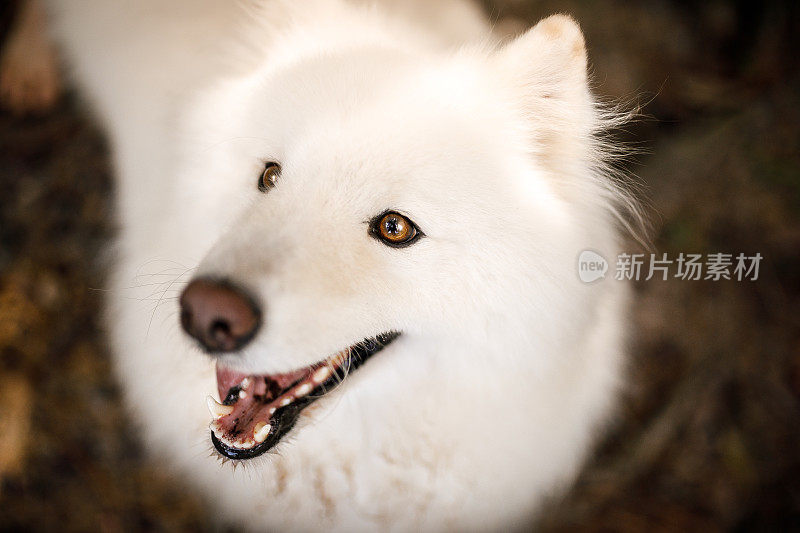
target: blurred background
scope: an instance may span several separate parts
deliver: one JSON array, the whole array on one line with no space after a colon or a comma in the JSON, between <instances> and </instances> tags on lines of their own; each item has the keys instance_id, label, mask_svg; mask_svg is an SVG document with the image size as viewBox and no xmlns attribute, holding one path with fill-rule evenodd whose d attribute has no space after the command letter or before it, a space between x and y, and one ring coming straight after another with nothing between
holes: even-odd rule
<instances>
[{"instance_id":1,"label":"blurred background","mask_svg":"<svg viewBox=\"0 0 800 533\"><path fill-rule=\"evenodd\" d=\"M542 530L635 531L800 531L800 68L800 4L793 2L646 0L637 3L611 0L504 2L485 4L494 20L512 17L531 23L553 12L571 13L586 33L596 92L606 98L642 102L645 117L619 134L622 140L634 143L643 152L627 164L642 183L655 252L762 254L758 281L637 281L630 377L618 419L568 495L550 504L539 525ZM207 530L210 523L203 505L155 463L145 460L112 378L99 315L105 276L102 251L113 235L110 210L111 178L106 143L73 93L65 89L52 109L33 113L0 112L0 530L130 531ZM0 6L0 36L6 36L16 11L13 1Z\"/></svg>"}]
</instances>

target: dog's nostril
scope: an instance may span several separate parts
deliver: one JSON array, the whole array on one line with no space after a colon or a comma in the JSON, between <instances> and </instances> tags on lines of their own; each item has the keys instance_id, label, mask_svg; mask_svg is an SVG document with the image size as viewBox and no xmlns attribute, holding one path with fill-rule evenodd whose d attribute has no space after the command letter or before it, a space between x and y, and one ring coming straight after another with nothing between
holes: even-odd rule
<instances>
[{"instance_id":1,"label":"dog's nostril","mask_svg":"<svg viewBox=\"0 0 800 533\"><path fill-rule=\"evenodd\" d=\"M232 337L231 327L228 323L222 320L217 320L212 323L210 328L209 337L217 341L218 343L223 344L227 343Z\"/></svg>"},{"instance_id":2,"label":"dog's nostril","mask_svg":"<svg viewBox=\"0 0 800 533\"><path fill-rule=\"evenodd\" d=\"M180 298L181 314L180 318L183 329L198 341L208 352L229 352L239 350L250 341L257 331L260 325L261 314L259 309L245 291L228 282L205 279L199 279L191 282L184 290Z\"/></svg>"}]
</instances>

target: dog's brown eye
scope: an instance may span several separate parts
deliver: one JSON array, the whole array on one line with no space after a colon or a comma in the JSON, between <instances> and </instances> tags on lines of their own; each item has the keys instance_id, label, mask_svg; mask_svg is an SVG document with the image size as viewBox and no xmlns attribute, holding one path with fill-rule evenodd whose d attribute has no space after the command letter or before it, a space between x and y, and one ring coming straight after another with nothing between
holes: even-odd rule
<instances>
[{"instance_id":1,"label":"dog's brown eye","mask_svg":"<svg viewBox=\"0 0 800 533\"><path fill-rule=\"evenodd\" d=\"M277 180L280 174L281 166L275 162L268 162L259 178L258 185L258 189L262 192L266 192L270 189L276 186Z\"/></svg>"},{"instance_id":2,"label":"dog's brown eye","mask_svg":"<svg viewBox=\"0 0 800 533\"><path fill-rule=\"evenodd\" d=\"M374 219L371 230L372 234L386 244L395 247L405 246L410 244L423 235L413 222L406 217L395 212L387 212Z\"/></svg>"}]
</instances>

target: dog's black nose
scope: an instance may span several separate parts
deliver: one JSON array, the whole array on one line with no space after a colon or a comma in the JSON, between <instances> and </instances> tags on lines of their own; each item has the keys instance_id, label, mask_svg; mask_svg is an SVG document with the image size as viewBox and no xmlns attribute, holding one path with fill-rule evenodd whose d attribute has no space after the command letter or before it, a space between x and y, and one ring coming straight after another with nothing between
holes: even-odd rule
<instances>
[{"instance_id":1,"label":"dog's black nose","mask_svg":"<svg viewBox=\"0 0 800 533\"><path fill-rule=\"evenodd\" d=\"M208 352L229 352L241 349L252 339L259 327L261 319L261 313L251 297L244 291L227 282L208 279L195 279L185 288L180 298L181 316L181 323L184 330L198 341Z\"/></svg>"}]
</instances>

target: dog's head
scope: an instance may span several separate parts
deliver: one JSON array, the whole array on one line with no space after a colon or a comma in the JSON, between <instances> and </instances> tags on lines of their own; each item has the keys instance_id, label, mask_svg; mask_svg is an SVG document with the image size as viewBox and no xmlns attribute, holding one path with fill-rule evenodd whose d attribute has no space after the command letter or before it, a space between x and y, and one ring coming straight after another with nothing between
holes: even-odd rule
<instances>
[{"instance_id":1,"label":"dog's head","mask_svg":"<svg viewBox=\"0 0 800 533\"><path fill-rule=\"evenodd\" d=\"M593 136L600 123L587 87L584 41L573 20L556 15L500 49L473 48L443 57L420 56L413 50L353 43L338 50L280 54L268 69L222 85L198 105L193 132L204 136L181 183L188 204L203 211L195 232L209 251L181 299L183 327L203 348L217 357L220 403L210 398L214 446L225 456L250 458L274 446L295 424L304 408L333 390L346 395L351 383L337 384L370 358L370 363L354 377L366 381L370 372L387 372L371 401L396 401L444 384L463 367L479 368L486 378L495 369L537 364L537 353L580 328L583 292L572 268L578 250L608 236L608 192L592 172L597 163Z\"/></svg>"}]
</instances>

